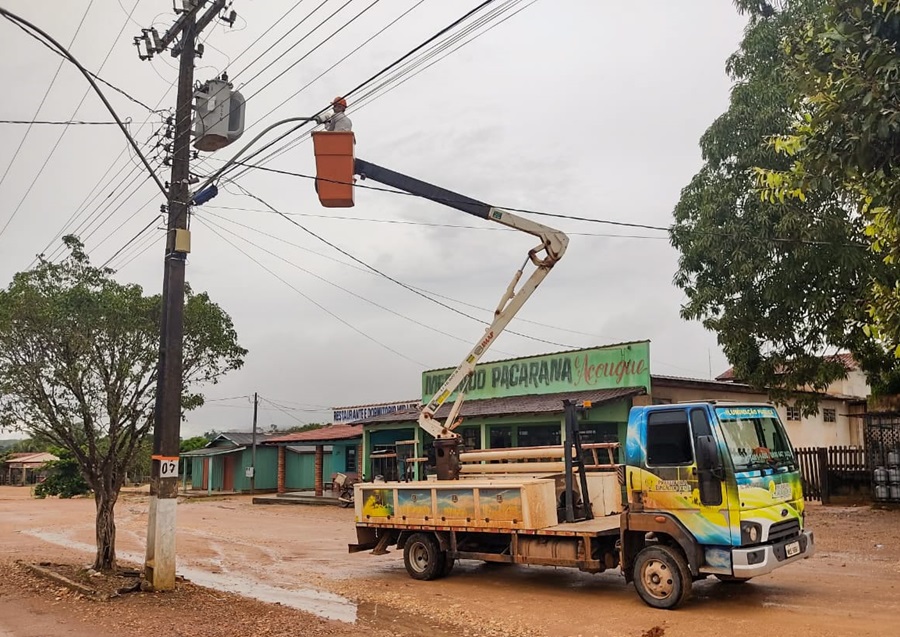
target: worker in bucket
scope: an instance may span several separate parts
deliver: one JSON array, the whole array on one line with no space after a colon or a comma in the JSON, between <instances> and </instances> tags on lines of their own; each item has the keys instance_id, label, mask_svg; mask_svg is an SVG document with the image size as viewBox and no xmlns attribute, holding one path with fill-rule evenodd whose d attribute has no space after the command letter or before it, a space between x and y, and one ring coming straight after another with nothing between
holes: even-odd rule
<instances>
[{"instance_id":1,"label":"worker in bucket","mask_svg":"<svg viewBox=\"0 0 900 637\"><path fill-rule=\"evenodd\" d=\"M331 132L350 132L352 127L352 123L349 117L346 116L345 111L347 107L347 101L342 97L336 97L332 103L333 113L330 117L316 116L316 122L325 124L325 130Z\"/></svg>"}]
</instances>

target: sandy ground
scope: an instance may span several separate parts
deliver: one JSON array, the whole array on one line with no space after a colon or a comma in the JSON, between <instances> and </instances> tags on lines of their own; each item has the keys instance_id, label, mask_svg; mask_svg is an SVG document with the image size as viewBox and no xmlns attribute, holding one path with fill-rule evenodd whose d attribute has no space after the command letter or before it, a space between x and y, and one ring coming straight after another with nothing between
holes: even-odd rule
<instances>
[{"instance_id":1,"label":"sandy ground","mask_svg":"<svg viewBox=\"0 0 900 637\"><path fill-rule=\"evenodd\" d=\"M900 610L900 512L859 507L810 507L808 519L817 536L818 555L742 586L723 585L712 579L696 584L693 600L676 612L656 611L645 606L617 572L589 575L565 569L489 565L464 561L449 578L434 582L415 582L406 575L400 555L347 554L346 545L355 539L351 510L328 507L252 505L246 496L183 501L178 508L179 573L208 590L187 586L174 597L140 594L101 604L49 592L11 566L16 560L90 563L93 540L93 502L87 499L33 500L26 489L0 486L0 570L0 637L50 635L104 637L126 631L130 635L248 635L265 634L418 635L640 635L661 628L667 637L712 635L769 632L800 637L892 635ZM119 559L141 562L147 521L147 495L132 492L123 496L116 508ZM185 603L171 603L182 593ZM271 603L249 600L251 595Z\"/></svg>"}]
</instances>

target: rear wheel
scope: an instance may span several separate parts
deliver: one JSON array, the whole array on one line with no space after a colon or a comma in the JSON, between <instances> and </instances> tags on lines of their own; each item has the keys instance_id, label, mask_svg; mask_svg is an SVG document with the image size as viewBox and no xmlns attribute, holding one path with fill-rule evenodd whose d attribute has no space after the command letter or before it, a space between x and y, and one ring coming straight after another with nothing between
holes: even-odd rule
<instances>
[{"instance_id":1,"label":"rear wheel","mask_svg":"<svg viewBox=\"0 0 900 637\"><path fill-rule=\"evenodd\" d=\"M436 539L433 535L424 533L417 533L410 536L406 541L404 547L404 564L409 575L414 579L427 581L441 577L445 568L445 553L441 551Z\"/></svg>"},{"instance_id":2,"label":"rear wheel","mask_svg":"<svg viewBox=\"0 0 900 637\"><path fill-rule=\"evenodd\" d=\"M652 607L662 609L674 609L689 598L692 584L692 579L689 567L684 557L677 549L664 545L647 546L639 552L635 560L633 578L637 592L645 603Z\"/></svg>"}]
</instances>

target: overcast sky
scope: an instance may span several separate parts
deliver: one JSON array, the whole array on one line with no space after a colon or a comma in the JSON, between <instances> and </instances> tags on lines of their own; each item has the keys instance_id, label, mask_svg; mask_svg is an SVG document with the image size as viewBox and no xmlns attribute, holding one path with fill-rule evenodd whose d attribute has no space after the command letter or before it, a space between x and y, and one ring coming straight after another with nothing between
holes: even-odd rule
<instances>
[{"instance_id":1,"label":"overcast sky","mask_svg":"<svg viewBox=\"0 0 900 637\"><path fill-rule=\"evenodd\" d=\"M509 9L486 27L523 10L407 81L350 112L357 140L357 156L496 205L667 227L680 192L700 166L698 138L727 105L729 84L723 64L739 43L745 20L724 0L613 2L603 0L496 1ZM248 355L245 366L205 392L209 399L228 399L257 393L287 410L262 402L260 426L330 420L330 407L416 398L423 369L455 366L484 331L480 325L374 275L301 230L226 183L219 196L195 214L187 279L196 291L206 291L231 314ZM217 166L267 125L285 117L314 113L473 7L476 0L388 0L378 2L292 69L265 85L371 4L371 0L330 0L278 44L277 40L322 3L318 0L234 0L238 18L232 30L221 24L208 28L195 79L207 80L226 70L248 101L245 138L193 167L200 173ZM502 358L640 339L651 339L652 373L706 378L728 366L712 334L678 316L684 296L672 283L678 257L663 233L564 220L552 222L572 235L568 252L521 312L512 329L558 345L504 333L488 356ZM445 302L485 321L534 240L427 201L358 189L354 209L322 209L308 180L252 170L235 182L284 213L302 213L292 219L404 283L455 299ZM0 282L26 268L62 228L81 234L95 263L104 263L159 213L161 194L135 165L121 132L112 126L34 126L0 186L0 227L18 210L0 239ZM37 24L67 46L90 5L71 50L85 66L150 106L173 107L176 61L167 53L141 62L131 41L142 27L156 25L161 34L174 19L171 0L5 0L2 5ZM7 21L0 21L1 119L32 120L61 60ZM64 64L37 118L52 120L110 120L101 102L92 92L75 111L88 86L76 69ZM149 294L161 290L163 232L147 232L111 262L121 280L140 283ZM189 416L182 435L251 427L249 399L215 400ZM104 90L142 144L161 126L159 117L108 89ZM316 169L308 140L268 163L270 167L308 174ZM6 169L27 127L0 123L0 176ZM410 8L407 15L275 111L271 110ZM221 234L272 271L275 277L200 223L204 218L229 230ZM346 4L342 10L307 37L315 26ZM26 197L26 192L48 156L49 161ZM463 225L469 228L425 226L418 223Z\"/></svg>"}]
</instances>

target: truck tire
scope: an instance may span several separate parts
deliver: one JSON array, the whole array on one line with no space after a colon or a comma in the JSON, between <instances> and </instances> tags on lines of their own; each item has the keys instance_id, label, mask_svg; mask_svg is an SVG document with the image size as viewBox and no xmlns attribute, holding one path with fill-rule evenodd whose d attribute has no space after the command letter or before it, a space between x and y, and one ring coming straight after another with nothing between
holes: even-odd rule
<instances>
[{"instance_id":1,"label":"truck tire","mask_svg":"<svg viewBox=\"0 0 900 637\"><path fill-rule=\"evenodd\" d=\"M445 566L445 559L446 553L442 552L436 539L432 534L424 533L415 533L406 539L404 547L404 563L409 576L417 580L430 581L442 576Z\"/></svg>"},{"instance_id":2,"label":"truck tire","mask_svg":"<svg viewBox=\"0 0 900 637\"><path fill-rule=\"evenodd\" d=\"M639 552L635 559L633 577L636 590L643 601L651 607L668 610L676 608L689 598L692 584L692 578L688 564L679 550L662 544L657 544L646 547Z\"/></svg>"}]
</instances>

